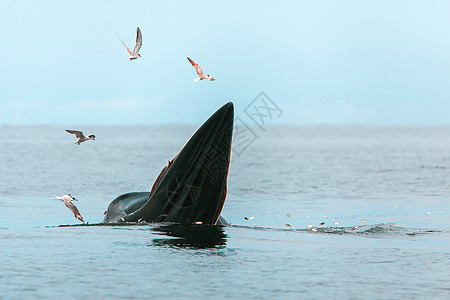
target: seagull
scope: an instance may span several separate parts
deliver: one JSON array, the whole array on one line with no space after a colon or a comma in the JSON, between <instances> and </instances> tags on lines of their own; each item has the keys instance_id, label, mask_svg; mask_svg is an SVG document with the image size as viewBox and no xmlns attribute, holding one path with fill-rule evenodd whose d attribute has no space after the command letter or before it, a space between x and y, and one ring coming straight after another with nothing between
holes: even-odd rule
<instances>
[{"instance_id":1,"label":"seagull","mask_svg":"<svg viewBox=\"0 0 450 300\"><path fill-rule=\"evenodd\" d=\"M83 222L84 223L83 217L80 214L77 208L71 201L79 201L73 197L69 194L67 195L63 195L62 197L56 196L56 200L61 200L59 201L64 202L65 206L71 210L74 214L75 218Z\"/></svg>"},{"instance_id":2,"label":"seagull","mask_svg":"<svg viewBox=\"0 0 450 300\"><path fill-rule=\"evenodd\" d=\"M78 139L74 144L78 144L78 145L83 142L89 140L94 140L95 142L95 135L92 134L86 137L81 131L72 130L68 130L66 129L67 132L75 135Z\"/></svg>"},{"instance_id":3,"label":"seagull","mask_svg":"<svg viewBox=\"0 0 450 300\"><path fill-rule=\"evenodd\" d=\"M191 59L188 56L187 58L192 65L193 66L194 66L198 75L198 78L196 78L192 79L196 82L201 81L199 80L206 79L212 81L216 80L212 76L204 74L201 67Z\"/></svg>"},{"instance_id":4,"label":"seagull","mask_svg":"<svg viewBox=\"0 0 450 300\"><path fill-rule=\"evenodd\" d=\"M138 53L142 45L142 35L139 27L137 27L136 44L134 48L133 52L131 51L121 39L117 33L115 34L117 35L119 39L126 48L130 56L128 59L131 60L137 59L142 56L139 54Z\"/></svg>"}]
</instances>

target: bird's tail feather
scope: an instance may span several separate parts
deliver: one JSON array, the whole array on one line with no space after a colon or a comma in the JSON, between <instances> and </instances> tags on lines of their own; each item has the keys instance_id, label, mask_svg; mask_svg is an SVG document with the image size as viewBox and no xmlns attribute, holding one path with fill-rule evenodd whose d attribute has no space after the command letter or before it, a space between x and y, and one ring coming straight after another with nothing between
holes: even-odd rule
<instances>
[{"instance_id":1,"label":"bird's tail feather","mask_svg":"<svg viewBox=\"0 0 450 300\"><path fill-rule=\"evenodd\" d=\"M197 77L197 78L192 79L196 82L199 82L200 80L201 79Z\"/></svg>"}]
</instances>

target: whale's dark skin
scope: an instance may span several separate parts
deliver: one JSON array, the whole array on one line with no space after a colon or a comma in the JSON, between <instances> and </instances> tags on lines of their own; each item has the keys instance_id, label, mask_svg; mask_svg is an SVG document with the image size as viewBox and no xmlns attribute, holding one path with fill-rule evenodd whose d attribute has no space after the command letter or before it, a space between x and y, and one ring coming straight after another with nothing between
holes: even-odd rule
<instances>
[{"instance_id":1,"label":"whale's dark skin","mask_svg":"<svg viewBox=\"0 0 450 300\"><path fill-rule=\"evenodd\" d=\"M231 158L231 150L234 113L233 103L229 102L212 115L196 132L161 172L154 184L150 192L132 192L121 195L111 202L105 214L103 223L126 222L172 222L186 224L194 223L226 225L225 219L220 216L225 201L227 190L227 179Z\"/></svg>"},{"instance_id":2,"label":"whale's dark skin","mask_svg":"<svg viewBox=\"0 0 450 300\"><path fill-rule=\"evenodd\" d=\"M118 197L112 201L108 208L107 214L108 218L107 219L105 215L104 223L114 222L111 220L116 220L116 222L124 216L133 212L140 208L147 202L149 198L150 192L131 192L129 193L123 194ZM220 216L215 224L225 226L229 224L222 216Z\"/></svg>"}]
</instances>

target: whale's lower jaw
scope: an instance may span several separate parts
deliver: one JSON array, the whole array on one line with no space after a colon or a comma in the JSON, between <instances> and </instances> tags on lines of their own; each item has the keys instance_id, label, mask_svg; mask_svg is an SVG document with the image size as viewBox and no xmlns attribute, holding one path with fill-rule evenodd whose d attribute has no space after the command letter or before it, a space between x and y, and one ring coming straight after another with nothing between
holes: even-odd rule
<instances>
[{"instance_id":1,"label":"whale's lower jaw","mask_svg":"<svg viewBox=\"0 0 450 300\"><path fill-rule=\"evenodd\" d=\"M103 223L108 223L123 222L122 218L133 212L137 210L141 207L147 202L149 198L150 192L130 192L119 196L112 201L104 218ZM220 215L215 224L223 226L229 225L229 223Z\"/></svg>"},{"instance_id":2,"label":"whale's lower jaw","mask_svg":"<svg viewBox=\"0 0 450 300\"><path fill-rule=\"evenodd\" d=\"M119 196L111 202L106 213L104 218L103 223L109 223L120 222L121 219L127 215L139 209L146 203L149 198L150 192L130 192Z\"/></svg>"},{"instance_id":3,"label":"whale's lower jaw","mask_svg":"<svg viewBox=\"0 0 450 300\"><path fill-rule=\"evenodd\" d=\"M229 102L222 107L203 124L189 140L175 157L161 173L154 185L151 194L147 192L128 193L120 196L110 203L103 222L166 222L211 224L226 223L225 219L219 217L224 204L227 192L227 179L231 158L231 149L234 114L233 104Z\"/></svg>"}]
</instances>

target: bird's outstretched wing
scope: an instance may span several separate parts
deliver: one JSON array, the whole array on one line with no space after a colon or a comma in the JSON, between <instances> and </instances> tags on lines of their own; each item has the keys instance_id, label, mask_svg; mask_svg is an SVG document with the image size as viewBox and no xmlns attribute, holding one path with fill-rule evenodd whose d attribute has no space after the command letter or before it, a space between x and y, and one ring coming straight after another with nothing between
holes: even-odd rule
<instances>
[{"instance_id":1,"label":"bird's outstretched wing","mask_svg":"<svg viewBox=\"0 0 450 300\"><path fill-rule=\"evenodd\" d=\"M80 131L72 130L68 130L66 129L67 132L73 134L78 138L80 138L84 137L83 133Z\"/></svg>"},{"instance_id":2,"label":"bird's outstretched wing","mask_svg":"<svg viewBox=\"0 0 450 300\"><path fill-rule=\"evenodd\" d=\"M193 66L194 66L199 77L203 76L204 74L201 67L191 59L188 56L187 58L191 64Z\"/></svg>"},{"instance_id":3,"label":"bird's outstretched wing","mask_svg":"<svg viewBox=\"0 0 450 300\"><path fill-rule=\"evenodd\" d=\"M77 208L72 202L66 201L65 204L74 214L75 218L76 218L84 223L84 222L83 218L79 212L79 210Z\"/></svg>"},{"instance_id":4,"label":"bird's outstretched wing","mask_svg":"<svg viewBox=\"0 0 450 300\"><path fill-rule=\"evenodd\" d=\"M137 55L142 45L142 35L141 31L139 27L137 27L136 44L133 51L133 55Z\"/></svg>"},{"instance_id":5,"label":"bird's outstretched wing","mask_svg":"<svg viewBox=\"0 0 450 300\"><path fill-rule=\"evenodd\" d=\"M197 67L198 67L198 64L193 61L193 60L188 57L187 58L191 64L192 66Z\"/></svg>"},{"instance_id":6,"label":"bird's outstretched wing","mask_svg":"<svg viewBox=\"0 0 450 300\"><path fill-rule=\"evenodd\" d=\"M131 51L121 39L119 35L116 33L116 35L117 35L119 39L126 48L130 56L133 56L133 53Z\"/></svg>"}]
</instances>

